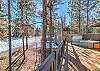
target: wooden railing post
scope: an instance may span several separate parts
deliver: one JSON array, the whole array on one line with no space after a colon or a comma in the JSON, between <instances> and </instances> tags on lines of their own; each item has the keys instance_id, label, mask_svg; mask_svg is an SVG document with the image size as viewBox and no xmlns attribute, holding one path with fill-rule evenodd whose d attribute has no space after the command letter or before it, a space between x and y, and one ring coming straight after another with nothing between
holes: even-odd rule
<instances>
[{"instance_id":1,"label":"wooden railing post","mask_svg":"<svg viewBox=\"0 0 100 71\"><path fill-rule=\"evenodd\" d=\"M56 71L57 65L56 67L57 63L56 65L57 57L56 53L57 54L56 52L58 51L54 51L55 55L55 59L53 63L53 71Z\"/></svg>"},{"instance_id":2,"label":"wooden railing post","mask_svg":"<svg viewBox=\"0 0 100 71\"><path fill-rule=\"evenodd\" d=\"M63 52L64 50L62 44L60 44L57 49L54 49L54 50L45 60L36 70L37 71L56 71L60 70L63 56Z\"/></svg>"}]
</instances>

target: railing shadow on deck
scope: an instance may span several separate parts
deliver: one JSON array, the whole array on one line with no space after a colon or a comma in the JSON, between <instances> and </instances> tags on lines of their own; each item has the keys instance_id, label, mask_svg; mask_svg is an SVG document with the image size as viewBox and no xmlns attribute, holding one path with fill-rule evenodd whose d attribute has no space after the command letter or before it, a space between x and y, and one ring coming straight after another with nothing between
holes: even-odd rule
<instances>
[{"instance_id":1,"label":"railing shadow on deck","mask_svg":"<svg viewBox=\"0 0 100 71\"><path fill-rule=\"evenodd\" d=\"M72 44L71 48L72 46L73 52L70 53L73 53L75 56L75 58L69 54L68 55L65 51L64 57L65 55L65 59L68 59L68 63L74 70L75 71L90 71L87 67L82 64L77 53L76 52ZM66 58L67 57L69 58ZM75 69L75 67L76 67L76 68Z\"/></svg>"}]
</instances>

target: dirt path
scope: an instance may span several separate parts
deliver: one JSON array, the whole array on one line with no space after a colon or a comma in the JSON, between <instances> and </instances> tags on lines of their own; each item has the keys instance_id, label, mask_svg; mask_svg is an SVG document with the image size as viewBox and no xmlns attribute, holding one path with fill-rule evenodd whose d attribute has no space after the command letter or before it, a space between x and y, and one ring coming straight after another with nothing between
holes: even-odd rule
<instances>
[{"instance_id":1,"label":"dirt path","mask_svg":"<svg viewBox=\"0 0 100 71\"><path fill-rule=\"evenodd\" d=\"M34 71L39 63L40 62L39 59L40 61L40 56L37 52L37 58L36 57L36 52L37 50L33 48L29 48L26 52L26 56L24 57L26 57L24 63L23 63L18 71ZM37 59L37 61L35 60Z\"/></svg>"},{"instance_id":2,"label":"dirt path","mask_svg":"<svg viewBox=\"0 0 100 71\"><path fill-rule=\"evenodd\" d=\"M65 59L64 71L67 71L67 61L68 63L68 71L100 71L100 52L98 51L93 50L89 49L87 49L73 45L72 47L69 43L68 52L68 54L66 51L64 55ZM68 62L67 60L68 58Z\"/></svg>"}]
</instances>

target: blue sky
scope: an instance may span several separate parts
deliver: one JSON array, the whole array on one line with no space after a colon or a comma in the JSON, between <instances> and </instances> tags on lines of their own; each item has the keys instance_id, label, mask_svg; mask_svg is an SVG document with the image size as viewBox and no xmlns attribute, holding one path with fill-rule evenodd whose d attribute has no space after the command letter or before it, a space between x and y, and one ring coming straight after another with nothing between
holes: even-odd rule
<instances>
[{"instance_id":1,"label":"blue sky","mask_svg":"<svg viewBox=\"0 0 100 71\"><path fill-rule=\"evenodd\" d=\"M66 16L65 23L68 25L70 21L70 17L67 12L68 10L68 0L63 0L64 2L65 3L58 6L59 8L57 11L57 12L59 16L59 17ZM11 0L11 16L12 20L16 18L15 12L16 13L17 13L15 9L13 8L17 5L16 4L12 2L15 0ZM41 0L35 0L37 5L35 6L37 6L36 9L37 11L41 11L42 9L42 8L39 1ZM33 18L34 23L36 21L37 22L41 22L41 18L39 17L35 17L37 18ZM94 10L93 10L90 15L90 17L93 16L95 18L97 14ZM2 0L6 5L6 10L7 10L7 1L9 0ZM35 25L39 26L43 23L38 23ZM100 3L96 6L98 7L99 6L100 8ZM7 12L7 11L6 11L6 12Z\"/></svg>"},{"instance_id":2,"label":"blue sky","mask_svg":"<svg viewBox=\"0 0 100 71\"><path fill-rule=\"evenodd\" d=\"M68 0L64 0L64 4L59 5L59 8L58 13L60 17L64 17L65 15L65 21L66 25L69 24L70 17L69 16L67 12L68 10Z\"/></svg>"},{"instance_id":3,"label":"blue sky","mask_svg":"<svg viewBox=\"0 0 100 71\"><path fill-rule=\"evenodd\" d=\"M69 19L70 21L69 16L67 12L68 8L67 10L68 6L68 0L64 0L64 4L58 5L59 10L58 8L57 12L59 16L59 17L66 16L66 21L65 19L66 24L69 24ZM38 7L37 10L41 9L41 6L40 8L38 3L37 6ZM41 19L37 18L36 17L36 21L41 21ZM37 25L41 25L41 23L37 23ZM36 2L37 2L37 1L36 0Z\"/></svg>"},{"instance_id":4,"label":"blue sky","mask_svg":"<svg viewBox=\"0 0 100 71\"><path fill-rule=\"evenodd\" d=\"M67 13L68 8L67 10L68 4L68 0L64 0L64 4L59 5L58 7L59 9L58 8L57 12L59 16L59 17L66 16L66 20L65 20L68 25L69 19L69 17ZM16 13L17 13L15 9L13 8L17 5L14 3L13 4L13 0L11 0L11 16L12 20L16 18L15 12ZM35 10L39 11L40 10L41 12L41 6L39 1L37 0L36 1L37 5L37 9ZM41 22L41 19L38 17L34 19L32 19L38 22ZM2 0L6 5L7 7L7 1L9 0ZM43 23L38 23L35 25L39 26ZM7 11L6 10L6 12L7 12Z\"/></svg>"}]
</instances>

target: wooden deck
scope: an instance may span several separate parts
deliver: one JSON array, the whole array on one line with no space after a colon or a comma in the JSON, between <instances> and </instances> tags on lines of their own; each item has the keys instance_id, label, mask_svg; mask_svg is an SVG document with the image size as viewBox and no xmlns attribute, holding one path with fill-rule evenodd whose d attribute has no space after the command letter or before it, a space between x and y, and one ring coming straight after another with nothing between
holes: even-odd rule
<instances>
[{"instance_id":1,"label":"wooden deck","mask_svg":"<svg viewBox=\"0 0 100 71\"><path fill-rule=\"evenodd\" d=\"M80 47L74 45L68 44L69 45L68 48L68 53L66 49L67 49L67 45L66 47L64 55L64 65L62 67L62 71L100 71L100 52L98 51L93 50L89 49L87 49Z\"/></svg>"}]
</instances>

